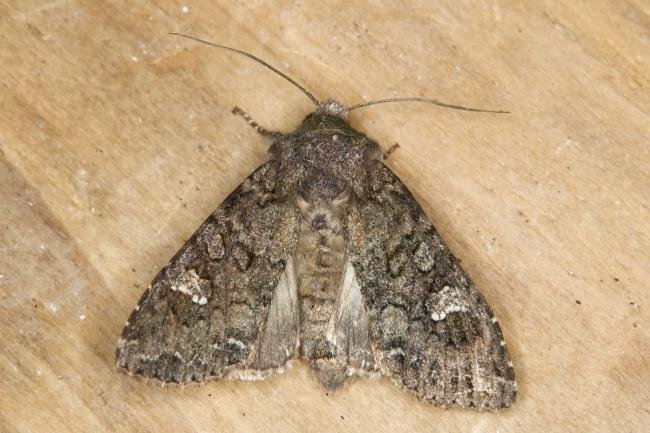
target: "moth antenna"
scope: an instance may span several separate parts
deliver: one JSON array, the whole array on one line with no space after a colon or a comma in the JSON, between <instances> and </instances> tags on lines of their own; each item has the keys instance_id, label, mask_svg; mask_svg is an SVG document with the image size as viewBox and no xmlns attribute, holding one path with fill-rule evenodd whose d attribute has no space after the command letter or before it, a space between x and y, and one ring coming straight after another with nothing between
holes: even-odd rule
<instances>
[{"instance_id":1,"label":"moth antenna","mask_svg":"<svg viewBox=\"0 0 650 433\"><path fill-rule=\"evenodd\" d=\"M510 113L509 111L493 110L480 109L461 106L444 103L433 99L414 97L406 97L404 98L391 98L359 103L346 108L344 110L348 112L360 108L372 105L395 102L422 102L448 108L466 111L505 114Z\"/></svg>"},{"instance_id":2,"label":"moth antenna","mask_svg":"<svg viewBox=\"0 0 650 433\"><path fill-rule=\"evenodd\" d=\"M249 58L269 69L282 77L291 83L305 94L315 105L319 105L319 101L308 91L294 80L285 74L258 57L244 51L234 48L217 44L188 35L175 32L169 32L170 35L178 36L187 38L207 45L231 51Z\"/></svg>"}]
</instances>

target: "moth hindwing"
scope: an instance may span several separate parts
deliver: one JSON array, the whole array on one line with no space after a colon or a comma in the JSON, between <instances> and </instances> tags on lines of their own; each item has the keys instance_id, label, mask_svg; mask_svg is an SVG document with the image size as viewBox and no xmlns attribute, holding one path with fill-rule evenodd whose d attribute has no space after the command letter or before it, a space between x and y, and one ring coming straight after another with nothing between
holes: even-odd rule
<instances>
[{"instance_id":1,"label":"moth hindwing","mask_svg":"<svg viewBox=\"0 0 650 433\"><path fill-rule=\"evenodd\" d=\"M379 146L347 123L342 105L328 100L307 116L299 128L274 140L267 161L256 170L211 214L146 290L124 328L116 353L117 366L134 373L171 382L204 381L211 378L263 378L284 368L292 357L307 361L318 381L329 390L339 388L349 376L383 374L422 400L444 406L457 405L488 410L509 407L517 393L514 374L500 328L490 308L405 186L384 164Z\"/></svg>"}]
</instances>

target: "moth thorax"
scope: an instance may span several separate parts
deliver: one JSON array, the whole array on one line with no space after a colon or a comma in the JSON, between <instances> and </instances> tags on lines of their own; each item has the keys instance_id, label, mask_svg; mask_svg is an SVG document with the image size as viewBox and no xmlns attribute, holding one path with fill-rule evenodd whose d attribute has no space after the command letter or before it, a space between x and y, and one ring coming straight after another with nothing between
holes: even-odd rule
<instances>
[{"instance_id":1,"label":"moth thorax","mask_svg":"<svg viewBox=\"0 0 650 433\"><path fill-rule=\"evenodd\" d=\"M329 170L318 168L313 173L309 173L299 184L297 189L298 195L302 197L305 201L313 205L318 204L325 206L333 205L334 206L339 206L339 202L344 198L347 203L348 192L349 188L344 181L335 175Z\"/></svg>"}]
</instances>

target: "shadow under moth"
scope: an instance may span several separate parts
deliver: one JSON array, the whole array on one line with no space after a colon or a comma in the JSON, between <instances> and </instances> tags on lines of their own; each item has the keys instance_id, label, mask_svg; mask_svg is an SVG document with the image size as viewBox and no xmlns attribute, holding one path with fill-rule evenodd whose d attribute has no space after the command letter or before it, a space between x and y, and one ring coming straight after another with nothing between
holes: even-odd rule
<instances>
[{"instance_id":1,"label":"shadow under moth","mask_svg":"<svg viewBox=\"0 0 650 433\"><path fill-rule=\"evenodd\" d=\"M460 107L420 98L399 98L362 103L347 108L335 101L321 102L285 74L247 53L217 45L252 58L295 84L317 107L295 131L286 134L264 130L238 109L259 132L274 139L266 160L225 199L154 279L137 304L123 330L116 352L117 365L128 372L173 383L202 382L212 378L261 379L284 370L293 358L303 359L311 368L317 381L328 389L340 388L349 376L385 375L424 401L445 407L454 405L492 410L509 407L517 394L514 372L499 325L492 311L401 180L383 162L384 156L378 144L349 125L345 115L353 109L381 102L415 100L472 111L489 111Z\"/></svg>"}]
</instances>

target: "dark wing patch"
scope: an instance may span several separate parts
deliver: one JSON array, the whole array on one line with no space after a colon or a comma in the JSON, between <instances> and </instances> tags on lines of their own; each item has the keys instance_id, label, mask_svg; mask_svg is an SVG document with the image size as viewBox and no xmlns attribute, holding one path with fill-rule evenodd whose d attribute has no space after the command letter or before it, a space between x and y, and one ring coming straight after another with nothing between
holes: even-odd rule
<instances>
[{"instance_id":1,"label":"dark wing patch","mask_svg":"<svg viewBox=\"0 0 650 433\"><path fill-rule=\"evenodd\" d=\"M136 374L173 382L203 381L212 377L221 377L238 369L246 369L255 359L261 332L280 277L296 243L297 211L274 194L276 174L271 161L257 169L238 187L200 227L167 265L163 268L143 295L129 318L117 347L116 360L118 366Z\"/></svg>"},{"instance_id":2,"label":"dark wing patch","mask_svg":"<svg viewBox=\"0 0 650 433\"><path fill-rule=\"evenodd\" d=\"M348 249L368 310L370 321L370 338L380 370L401 386L413 391L420 399L443 406L457 405L482 409L497 409L510 406L516 395L514 373L500 328L489 306L462 269L415 200L397 177L383 163L377 162L370 167L367 199L352 203L346 232Z\"/></svg>"}]
</instances>

